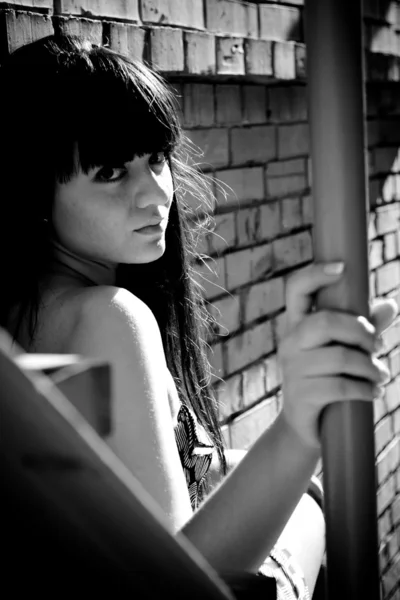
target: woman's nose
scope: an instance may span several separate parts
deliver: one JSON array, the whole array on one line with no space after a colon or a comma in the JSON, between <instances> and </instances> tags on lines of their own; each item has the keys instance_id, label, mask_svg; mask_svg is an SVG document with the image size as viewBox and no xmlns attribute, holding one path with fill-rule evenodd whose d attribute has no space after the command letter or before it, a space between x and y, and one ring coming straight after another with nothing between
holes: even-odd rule
<instances>
[{"instance_id":1,"label":"woman's nose","mask_svg":"<svg viewBox=\"0 0 400 600\"><path fill-rule=\"evenodd\" d=\"M134 200L137 208L145 208L149 205L166 205L172 200L172 180L170 175L168 172L168 177L165 175L158 175L150 168L142 170L139 180L136 179L136 185L132 186L134 190Z\"/></svg>"}]
</instances>

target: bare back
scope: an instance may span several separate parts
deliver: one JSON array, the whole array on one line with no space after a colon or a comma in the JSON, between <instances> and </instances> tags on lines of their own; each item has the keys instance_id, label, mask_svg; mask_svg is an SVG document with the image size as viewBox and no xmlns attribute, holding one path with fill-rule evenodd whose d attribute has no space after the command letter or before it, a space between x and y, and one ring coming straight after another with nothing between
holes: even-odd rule
<instances>
[{"instance_id":1,"label":"bare back","mask_svg":"<svg viewBox=\"0 0 400 600\"><path fill-rule=\"evenodd\" d=\"M173 422L180 408L180 402L174 381L167 368L158 326L153 315L146 305L126 290L112 286L82 286L61 275L53 279L42 295L34 339L30 343L25 324L16 340L25 351L39 353L70 353L104 360L111 365L112 381L113 433L106 441L164 510L170 518L174 529L178 529L191 515L190 501L174 437ZM9 329L12 334L14 323L10 321Z\"/></svg>"}]
</instances>

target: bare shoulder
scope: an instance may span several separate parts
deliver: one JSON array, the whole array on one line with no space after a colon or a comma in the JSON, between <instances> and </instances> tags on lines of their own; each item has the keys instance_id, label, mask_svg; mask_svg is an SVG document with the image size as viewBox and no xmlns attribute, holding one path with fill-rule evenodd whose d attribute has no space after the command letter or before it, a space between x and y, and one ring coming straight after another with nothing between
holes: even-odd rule
<instances>
[{"instance_id":1,"label":"bare shoulder","mask_svg":"<svg viewBox=\"0 0 400 600\"><path fill-rule=\"evenodd\" d=\"M75 332L92 333L110 332L113 338L117 335L119 340L121 335L131 337L134 333L136 339L144 336L147 338L149 333L155 334L159 332L158 324L152 312L146 304L126 289L112 286L97 286L92 288L87 288L81 292L76 312L75 327Z\"/></svg>"}]
</instances>

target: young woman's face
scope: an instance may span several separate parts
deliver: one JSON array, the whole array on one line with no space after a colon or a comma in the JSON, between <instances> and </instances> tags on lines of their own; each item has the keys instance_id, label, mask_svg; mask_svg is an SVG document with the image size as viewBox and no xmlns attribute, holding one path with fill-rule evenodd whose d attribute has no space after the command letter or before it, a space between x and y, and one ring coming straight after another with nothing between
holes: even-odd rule
<instances>
[{"instance_id":1,"label":"young woman's face","mask_svg":"<svg viewBox=\"0 0 400 600\"><path fill-rule=\"evenodd\" d=\"M57 183L52 214L52 222L55 235L59 242L72 251L84 257L113 265L120 263L148 263L161 257L165 250L165 232L173 196L173 186L171 172L164 153L159 152L151 155L147 154L123 165L96 167L86 175L81 170L66 183Z\"/></svg>"}]
</instances>

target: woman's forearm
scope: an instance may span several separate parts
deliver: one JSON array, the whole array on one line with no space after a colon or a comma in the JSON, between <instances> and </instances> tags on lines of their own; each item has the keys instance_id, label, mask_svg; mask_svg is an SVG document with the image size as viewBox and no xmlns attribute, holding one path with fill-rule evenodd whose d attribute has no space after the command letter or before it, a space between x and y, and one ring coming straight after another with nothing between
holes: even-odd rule
<instances>
[{"instance_id":1,"label":"woman's forearm","mask_svg":"<svg viewBox=\"0 0 400 600\"><path fill-rule=\"evenodd\" d=\"M203 504L181 531L217 571L236 569L250 571L257 571L276 541L305 490L314 471L319 455L317 451L307 448L287 423L281 414L274 423L257 441L248 453Z\"/></svg>"}]
</instances>

